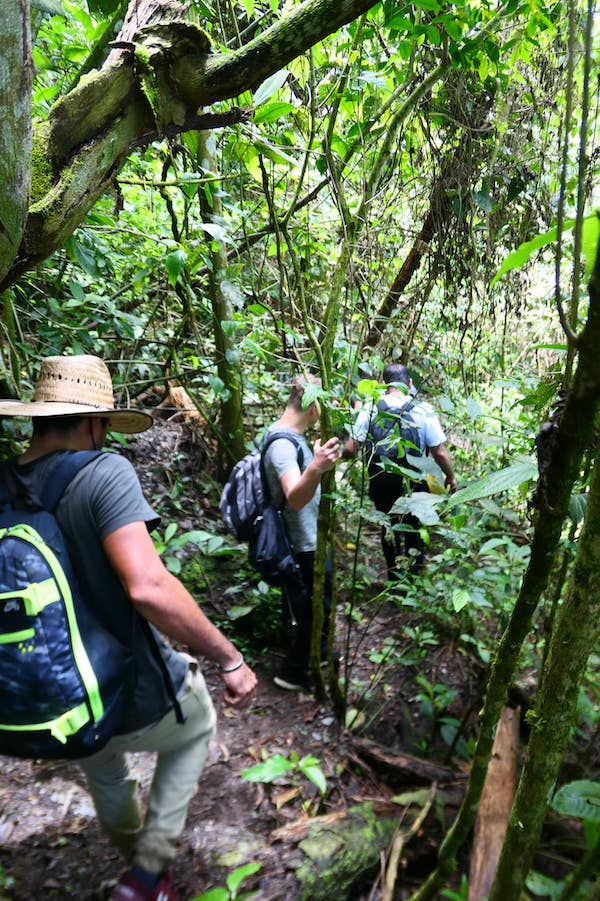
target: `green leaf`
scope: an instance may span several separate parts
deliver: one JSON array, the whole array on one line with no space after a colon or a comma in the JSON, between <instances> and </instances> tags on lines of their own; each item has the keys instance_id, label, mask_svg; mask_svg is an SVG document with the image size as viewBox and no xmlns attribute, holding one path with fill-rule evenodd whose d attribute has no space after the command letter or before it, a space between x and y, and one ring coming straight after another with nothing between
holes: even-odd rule
<instances>
[{"instance_id":1,"label":"green leaf","mask_svg":"<svg viewBox=\"0 0 600 901\"><path fill-rule=\"evenodd\" d=\"M176 284L184 268L187 261L187 252L181 248L168 254L165 259L165 264L167 271L169 283L174 287Z\"/></svg>"},{"instance_id":2,"label":"green leaf","mask_svg":"<svg viewBox=\"0 0 600 901\"><path fill-rule=\"evenodd\" d=\"M267 100L285 84L289 74L289 70L284 69L277 72L264 81L253 94L253 103L254 107L258 107Z\"/></svg>"},{"instance_id":3,"label":"green leaf","mask_svg":"<svg viewBox=\"0 0 600 901\"><path fill-rule=\"evenodd\" d=\"M584 518L587 507L588 495L586 494L575 494L571 496L569 503L569 516L574 525L578 525Z\"/></svg>"},{"instance_id":4,"label":"green leaf","mask_svg":"<svg viewBox=\"0 0 600 901\"><path fill-rule=\"evenodd\" d=\"M571 817L575 817L600 823L600 782L594 782L587 780L577 780L561 787L550 801L550 806L560 814Z\"/></svg>"},{"instance_id":5,"label":"green leaf","mask_svg":"<svg viewBox=\"0 0 600 901\"><path fill-rule=\"evenodd\" d=\"M455 612L459 612L470 602L471 598L469 592L464 589L454 589L452 597L452 605Z\"/></svg>"},{"instance_id":6,"label":"green leaf","mask_svg":"<svg viewBox=\"0 0 600 901\"><path fill-rule=\"evenodd\" d=\"M302 408L306 409L313 403L326 396L326 393L319 384L305 383L302 398Z\"/></svg>"},{"instance_id":7,"label":"green leaf","mask_svg":"<svg viewBox=\"0 0 600 901\"><path fill-rule=\"evenodd\" d=\"M325 777L317 759L313 757L305 757L299 762L298 766L302 773L312 782L316 785L322 795L325 795L327 787Z\"/></svg>"},{"instance_id":8,"label":"green leaf","mask_svg":"<svg viewBox=\"0 0 600 901\"><path fill-rule=\"evenodd\" d=\"M451 504L454 505L483 498L512 489L537 477L538 472L536 463L530 462L524 462L512 465L496 472L491 473L455 493L451 497Z\"/></svg>"},{"instance_id":9,"label":"green leaf","mask_svg":"<svg viewBox=\"0 0 600 901\"><path fill-rule=\"evenodd\" d=\"M600 248L600 213L596 213L584 219L582 234L582 250L585 260L585 271L586 277L590 277L595 262L596 256Z\"/></svg>"},{"instance_id":10,"label":"green leaf","mask_svg":"<svg viewBox=\"0 0 600 901\"><path fill-rule=\"evenodd\" d=\"M508 539L504 538L492 538L487 541L480 547L479 552L480 556L485 554L499 546L505 545Z\"/></svg>"},{"instance_id":11,"label":"green leaf","mask_svg":"<svg viewBox=\"0 0 600 901\"><path fill-rule=\"evenodd\" d=\"M400 497L392 506L390 513L397 514L402 514L409 513L418 518L420 522L426 525L436 525L439 521L439 517L434 505L447 496L444 495L435 495L424 492L416 492L408 497Z\"/></svg>"},{"instance_id":12,"label":"green leaf","mask_svg":"<svg viewBox=\"0 0 600 901\"><path fill-rule=\"evenodd\" d=\"M209 375L208 379L210 386L215 394L216 395L223 399L227 392L227 389L223 381L220 377L213 375Z\"/></svg>"},{"instance_id":13,"label":"green leaf","mask_svg":"<svg viewBox=\"0 0 600 901\"><path fill-rule=\"evenodd\" d=\"M491 281L490 288L493 288L499 279L507 272L516 268L522 268L529 260L535 251L556 241L558 236L558 229L555 227L546 232L538 235L531 240L520 245L517 249L507 257L496 274ZM574 228L575 220L569 220L563 224L563 233Z\"/></svg>"},{"instance_id":14,"label":"green leaf","mask_svg":"<svg viewBox=\"0 0 600 901\"><path fill-rule=\"evenodd\" d=\"M549 344L538 344L533 347L533 350L536 351L542 349L557 351L566 353L568 350L568 345L563 343L557 344Z\"/></svg>"},{"instance_id":15,"label":"green leaf","mask_svg":"<svg viewBox=\"0 0 600 901\"><path fill-rule=\"evenodd\" d=\"M208 890L208 891L194 897L191 901L230 901L230 893L228 889L224 887L216 887Z\"/></svg>"},{"instance_id":16,"label":"green leaf","mask_svg":"<svg viewBox=\"0 0 600 901\"><path fill-rule=\"evenodd\" d=\"M65 247L70 257L78 262L84 271L91 276L97 276L98 272L97 257L93 250L79 241L72 235L65 243Z\"/></svg>"},{"instance_id":17,"label":"green leaf","mask_svg":"<svg viewBox=\"0 0 600 901\"><path fill-rule=\"evenodd\" d=\"M379 398L382 392L381 384L377 380L371 379L360 379L357 385L357 390L360 395L366 398L380 399Z\"/></svg>"},{"instance_id":18,"label":"green leaf","mask_svg":"<svg viewBox=\"0 0 600 901\"><path fill-rule=\"evenodd\" d=\"M545 896L552 898L558 897L563 884L545 875L531 869L526 879L526 886L534 895Z\"/></svg>"},{"instance_id":19,"label":"green leaf","mask_svg":"<svg viewBox=\"0 0 600 901\"><path fill-rule=\"evenodd\" d=\"M167 527L165 531L165 536L164 538L165 544L168 544L175 534L177 530L177 523L170 523Z\"/></svg>"},{"instance_id":20,"label":"green leaf","mask_svg":"<svg viewBox=\"0 0 600 901\"><path fill-rule=\"evenodd\" d=\"M222 226L216 223L204 222L199 222L197 226L207 233L212 237L218 240L223 240L225 236L224 230Z\"/></svg>"},{"instance_id":21,"label":"green leaf","mask_svg":"<svg viewBox=\"0 0 600 901\"><path fill-rule=\"evenodd\" d=\"M257 150L273 162L277 164L286 164L291 168L297 167L297 163L296 159L264 139L257 139L255 142L255 146Z\"/></svg>"},{"instance_id":22,"label":"green leaf","mask_svg":"<svg viewBox=\"0 0 600 901\"><path fill-rule=\"evenodd\" d=\"M261 109L256 112L254 116L254 123L256 124L273 122L287 115L295 109L294 105L288 102L278 101L274 101L263 105Z\"/></svg>"},{"instance_id":23,"label":"green leaf","mask_svg":"<svg viewBox=\"0 0 600 901\"><path fill-rule=\"evenodd\" d=\"M239 605L235 605L230 607L228 611L228 615L231 620L235 620L240 619L252 612L256 607L253 605L247 605L243 606Z\"/></svg>"},{"instance_id":24,"label":"green leaf","mask_svg":"<svg viewBox=\"0 0 600 901\"><path fill-rule=\"evenodd\" d=\"M294 768L294 764L287 758L280 754L274 754L273 756L261 763L249 768L244 769L241 773L242 778L252 782L264 782L268 783L281 776L290 770Z\"/></svg>"},{"instance_id":25,"label":"green leaf","mask_svg":"<svg viewBox=\"0 0 600 901\"><path fill-rule=\"evenodd\" d=\"M259 871L262 867L262 863L249 863L235 869L233 872L229 873L226 879L226 883L232 896L235 897L242 882L249 876Z\"/></svg>"},{"instance_id":26,"label":"green leaf","mask_svg":"<svg viewBox=\"0 0 600 901\"><path fill-rule=\"evenodd\" d=\"M494 202L487 190L480 190L474 192L473 196L476 204L485 212L491 212L494 207Z\"/></svg>"},{"instance_id":27,"label":"green leaf","mask_svg":"<svg viewBox=\"0 0 600 901\"><path fill-rule=\"evenodd\" d=\"M466 401L466 410L467 414L472 421L474 421L481 416L482 410L480 403L476 399L472 397L468 397Z\"/></svg>"}]
</instances>

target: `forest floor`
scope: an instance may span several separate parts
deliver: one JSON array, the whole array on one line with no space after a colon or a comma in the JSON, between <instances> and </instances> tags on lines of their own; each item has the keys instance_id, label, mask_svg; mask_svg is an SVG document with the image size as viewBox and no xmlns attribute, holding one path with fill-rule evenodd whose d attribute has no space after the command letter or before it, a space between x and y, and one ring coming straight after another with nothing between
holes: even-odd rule
<instances>
[{"instance_id":1,"label":"forest floor","mask_svg":"<svg viewBox=\"0 0 600 901\"><path fill-rule=\"evenodd\" d=\"M281 650L274 648L253 661L259 682L255 702L245 712L228 709L220 702L221 683L212 666L204 671L219 711L219 728L199 788L191 806L173 870L182 898L188 901L215 886L224 885L228 874L247 863L260 863L260 870L243 881L242 891L254 889L256 901L286 901L302 897L296 871L304 859L301 846L309 817L342 816L348 809L367 801L386 805L400 792L427 790L441 772L445 788L424 825L410 841L400 859L397 898L407 898L433 865L436 847L445 825L451 821L464 789L466 765L455 755L446 772L441 753L436 760L434 722L427 717L411 665L377 671L373 657L393 635L410 645L406 611L390 602L382 604L357 639L350 640L349 698L360 710L361 735L338 724L331 703L277 688L272 681ZM123 865L102 834L78 767L66 762L23 761L3 758L0 785L0 897L17 901L66 898L98 901L107 897ZM148 497L175 498L173 470L178 468L178 486L198 485L198 469L206 449L194 444L180 427L163 425L152 431L152 438L132 444L130 450ZM481 671L450 642L434 645L418 667L432 685L438 683L457 689L453 714L468 723L473 704L479 703ZM314 784L299 773L284 776L271 785L249 782L240 776L242 770L274 754L316 757L328 784L323 799ZM370 901L381 897L381 870L377 853L351 888L337 893L334 897ZM194 511L178 505L173 511L183 528L216 529L216 515L199 488ZM370 741L389 756L412 754L400 769L371 763L365 741ZM153 763L151 754L134 757L135 771L144 789L148 789ZM368 535L375 567L383 568L377 533ZM212 601L225 588L212 580ZM462 870L468 869L467 858L461 861Z\"/></svg>"}]
</instances>

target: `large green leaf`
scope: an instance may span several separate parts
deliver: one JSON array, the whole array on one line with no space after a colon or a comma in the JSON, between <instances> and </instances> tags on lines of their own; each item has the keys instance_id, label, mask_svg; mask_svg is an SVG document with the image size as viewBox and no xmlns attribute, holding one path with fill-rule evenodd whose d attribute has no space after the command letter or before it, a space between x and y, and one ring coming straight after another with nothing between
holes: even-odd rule
<instances>
[{"instance_id":1,"label":"large green leaf","mask_svg":"<svg viewBox=\"0 0 600 901\"><path fill-rule=\"evenodd\" d=\"M550 802L551 807L559 813L567 816L580 818L600 824L600 782L594 782L586 780L577 780L561 787L556 793Z\"/></svg>"},{"instance_id":2,"label":"large green leaf","mask_svg":"<svg viewBox=\"0 0 600 901\"><path fill-rule=\"evenodd\" d=\"M245 779L252 782L271 782L275 779L283 775L290 770L294 768L295 764L287 758L280 754L275 754L266 760L252 767L244 769L240 775Z\"/></svg>"},{"instance_id":3,"label":"large green leaf","mask_svg":"<svg viewBox=\"0 0 600 901\"><path fill-rule=\"evenodd\" d=\"M570 499L569 506L569 517L576 526L583 520L587 507L588 494L573 494Z\"/></svg>"},{"instance_id":4,"label":"large green leaf","mask_svg":"<svg viewBox=\"0 0 600 901\"><path fill-rule=\"evenodd\" d=\"M582 235L582 249L585 260L585 269L586 277L590 277L600 244L600 213L596 213L584 219Z\"/></svg>"},{"instance_id":5,"label":"large green leaf","mask_svg":"<svg viewBox=\"0 0 600 901\"><path fill-rule=\"evenodd\" d=\"M453 505L491 496L514 488L525 482L537 477L537 465L532 462L521 462L489 474L457 492L450 497Z\"/></svg>"},{"instance_id":6,"label":"large green leaf","mask_svg":"<svg viewBox=\"0 0 600 901\"><path fill-rule=\"evenodd\" d=\"M273 122L287 115L295 109L294 105L288 102L282 101L273 101L264 105L254 114L254 123L258 124L262 122Z\"/></svg>"},{"instance_id":7,"label":"large green leaf","mask_svg":"<svg viewBox=\"0 0 600 901\"><path fill-rule=\"evenodd\" d=\"M404 514L409 513L416 517L420 522L426 525L436 525L439 521L439 516L434 506L446 497L443 495L430 494L423 492L416 492L407 497L402 497L397 500L391 508L390 513L397 514Z\"/></svg>"},{"instance_id":8,"label":"large green leaf","mask_svg":"<svg viewBox=\"0 0 600 901\"><path fill-rule=\"evenodd\" d=\"M261 863L253 862L241 866L237 868L232 872L227 875L226 879L227 887L231 893L231 897L235 898L236 894L240 887L242 882L249 876L257 872L261 869L262 865Z\"/></svg>"},{"instance_id":9,"label":"large green leaf","mask_svg":"<svg viewBox=\"0 0 600 901\"><path fill-rule=\"evenodd\" d=\"M283 69L266 79L258 88L254 93L253 98L253 104L256 108L267 100L285 84L289 74L289 70Z\"/></svg>"},{"instance_id":10,"label":"large green leaf","mask_svg":"<svg viewBox=\"0 0 600 901\"><path fill-rule=\"evenodd\" d=\"M558 236L558 227L554 227L547 232L536 235L533 239L522 244L504 260L500 268L490 283L490 288L494 287L498 280L507 272L516 268L522 268L529 260L535 251L543 247L556 241ZM575 220L570 220L563 225L563 232L574 228Z\"/></svg>"},{"instance_id":11,"label":"large green leaf","mask_svg":"<svg viewBox=\"0 0 600 901\"><path fill-rule=\"evenodd\" d=\"M187 260L187 255L186 251L182 249L178 249L168 254L165 259L165 264L167 271L169 283L174 287L177 282L179 277L183 271Z\"/></svg>"}]
</instances>

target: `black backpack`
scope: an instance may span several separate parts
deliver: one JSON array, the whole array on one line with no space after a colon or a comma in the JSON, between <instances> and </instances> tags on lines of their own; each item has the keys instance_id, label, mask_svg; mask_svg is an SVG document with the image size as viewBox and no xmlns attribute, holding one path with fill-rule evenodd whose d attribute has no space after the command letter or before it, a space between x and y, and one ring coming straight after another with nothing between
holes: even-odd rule
<instances>
[{"instance_id":1,"label":"black backpack","mask_svg":"<svg viewBox=\"0 0 600 901\"><path fill-rule=\"evenodd\" d=\"M272 585L281 585L283 580L297 575L299 568L294 558L282 513L285 501L278 507L272 503L264 465L264 455L271 443L282 438L290 441L296 447L298 467L302 468L303 454L300 442L287 432L274 432L268 435L261 448L249 453L235 465L223 490L219 506L222 518L230 532L238 539L249 543L249 561L265 581Z\"/></svg>"},{"instance_id":2,"label":"black backpack","mask_svg":"<svg viewBox=\"0 0 600 901\"><path fill-rule=\"evenodd\" d=\"M373 474L381 471L381 459L385 458L410 469L418 469L410 464L409 457L421 457L419 428L410 412L416 401L414 397L407 405L395 407L388 406L382 398L377 405L377 413L373 418L369 426L369 431L365 445L369 461L369 468L373 470Z\"/></svg>"},{"instance_id":3,"label":"black backpack","mask_svg":"<svg viewBox=\"0 0 600 901\"><path fill-rule=\"evenodd\" d=\"M79 452L59 453L39 498L30 496L15 465L7 462L0 467L0 754L31 758L79 758L98 752L123 723L135 672L131 649L123 644L101 623L80 588L54 509L73 478L101 452ZM147 622L144 626L166 673L166 667ZM181 720L180 706L174 703L177 716Z\"/></svg>"}]
</instances>

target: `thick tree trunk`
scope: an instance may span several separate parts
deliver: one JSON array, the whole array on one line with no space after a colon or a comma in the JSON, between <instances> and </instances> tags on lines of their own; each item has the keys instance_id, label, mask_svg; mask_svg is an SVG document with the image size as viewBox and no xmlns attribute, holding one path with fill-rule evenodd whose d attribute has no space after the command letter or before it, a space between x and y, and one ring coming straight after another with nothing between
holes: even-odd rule
<instances>
[{"instance_id":1,"label":"thick tree trunk","mask_svg":"<svg viewBox=\"0 0 600 901\"><path fill-rule=\"evenodd\" d=\"M575 717L579 689L588 660L600 631L600 459L597 458L589 494L584 528L579 539L572 580L565 603L561 607L553 634L539 693L532 717L533 726L526 760L517 791L495 881L489 896L489 901L503 901L507 898L519 898L538 844L547 808L548 794L556 780Z\"/></svg>"},{"instance_id":2,"label":"thick tree trunk","mask_svg":"<svg viewBox=\"0 0 600 901\"><path fill-rule=\"evenodd\" d=\"M198 115L198 108L228 98L232 98L263 81L313 45L376 4L376 0L309 0L235 53L211 54L208 38L200 28L181 19L187 6L175 0L133 0L115 47L100 71L91 73L53 107L48 121L36 129L34 168L35 190L22 244L18 251L12 221L19 221L19 213L10 208L3 211L5 229L11 234L12 250L0 257L0 292L13 282L19 274L47 258L74 230L97 199L104 192L131 150L162 135L220 126L227 120ZM25 58L12 60L12 84L31 73ZM22 56L24 44L29 52L29 41L18 40ZM11 153L21 153L23 144L20 140ZM24 29L27 17L24 13L18 19Z\"/></svg>"},{"instance_id":3,"label":"thick tree trunk","mask_svg":"<svg viewBox=\"0 0 600 901\"><path fill-rule=\"evenodd\" d=\"M536 522L529 563L507 628L503 634L490 677L466 796L458 815L439 850L438 866L410 901L422 901L436 897L439 889L456 867L456 854L473 826L490 759L496 727L515 671L520 650L531 625L531 619L548 580L575 481L578 476L584 452L592 443L595 417L600 403L600 369L597 364L597 350L600 345L600 252L597 257L590 285L590 302L587 322L578 343L579 359L572 386L550 448L547 468L541 476L540 509Z\"/></svg>"},{"instance_id":4,"label":"thick tree trunk","mask_svg":"<svg viewBox=\"0 0 600 901\"><path fill-rule=\"evenodd\" d=\"M29 200L31 173L31 92L32 72L29 0L4 0L2 8L2 51L0 55L0 107L2 122L0 130L0 274L8 268L16 255L24 229Z\"/></svg>"}]
</instances>

